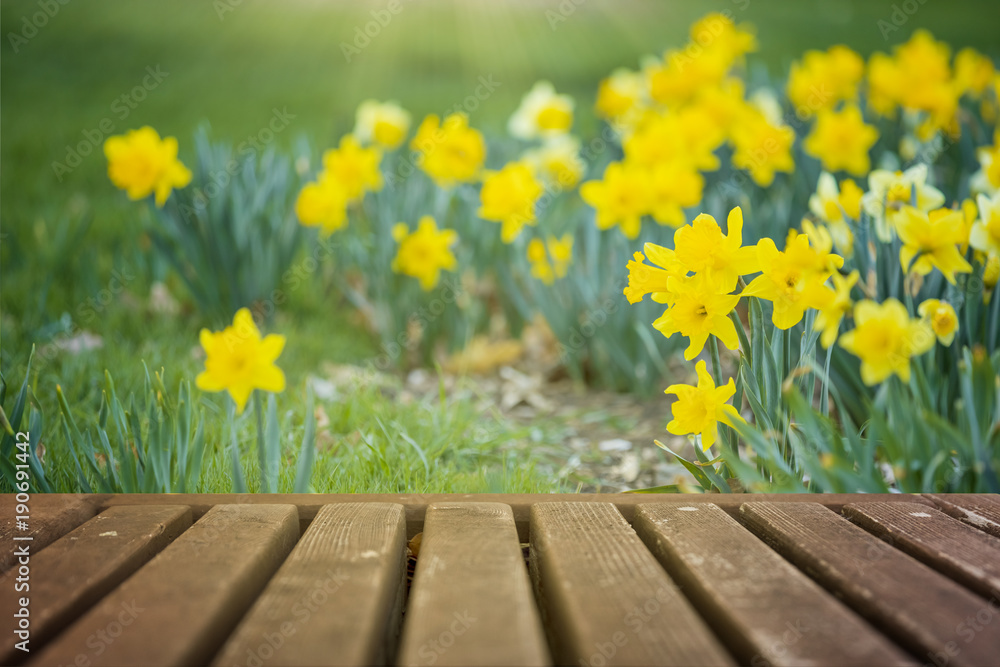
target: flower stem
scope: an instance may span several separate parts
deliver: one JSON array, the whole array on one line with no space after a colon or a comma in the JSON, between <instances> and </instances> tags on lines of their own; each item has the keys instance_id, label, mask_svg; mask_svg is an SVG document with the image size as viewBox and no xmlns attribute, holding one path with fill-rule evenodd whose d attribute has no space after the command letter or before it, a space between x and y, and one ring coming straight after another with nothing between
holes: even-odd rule
<instances>
[{"instance_id":1,"label":"flower stem","mask_svg":"<svg viewBox=\"0 0 1000 667\"><path fill-rule=\"evenodd\" d=\"M267 468L264 436L263 415L262 401L259 391L254 390L253 395L254 409L257 427L258 456L261 474L261 479L260 488L266 490L268 487L268 482L269 472Z\"/></svg>"},{"instance_id":2,"label":"flower stem","mask_svg":"<svg viewBox=\"0 0 1000 667\"><path fill-rule=\"evenodd\" d=\"M709 335L709 344L711 352L713 371L713 378L717 387L721 385L721 364L718 345L718 338L714 335Z\"/></svg>"}]
</instances>

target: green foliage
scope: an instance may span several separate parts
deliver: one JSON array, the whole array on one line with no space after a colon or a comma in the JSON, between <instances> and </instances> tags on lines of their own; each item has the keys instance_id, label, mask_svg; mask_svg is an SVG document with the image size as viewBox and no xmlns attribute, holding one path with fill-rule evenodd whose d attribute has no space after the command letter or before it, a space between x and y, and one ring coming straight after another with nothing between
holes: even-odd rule
<instances>
[{"instance_id":1,"label":"green foliage","mask_svg":"<svg viewBox=\"0 0 1000 667\"><path fill-rule=\"evenodd\" d=\"M191 185L174 192L162 209L153 208L153 223L150 233L154 246L166 259L185 283L199 310L205 315L226 322L240 307L251 307L268 315L287 297L278 288L301 247L303 231L295 221L291 206L299 185L290 159L270 147L261 152L245 142L236 148L222 143L212 144L202 129L195 137L196 158Z\"/></svg>"}]
</instances>

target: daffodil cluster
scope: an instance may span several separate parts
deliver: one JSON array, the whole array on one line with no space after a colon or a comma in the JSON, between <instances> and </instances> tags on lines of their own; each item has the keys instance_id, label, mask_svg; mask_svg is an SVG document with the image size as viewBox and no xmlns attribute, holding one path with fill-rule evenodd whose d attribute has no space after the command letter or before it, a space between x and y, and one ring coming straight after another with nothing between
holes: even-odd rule
<instances>
[{"instance_id":1,"label":"daffodil cluster","mask_svg":"<svg viewBox=\"0 0 1000 667\"><path fill-rule=\"evenodd\" d=\"M794 166L792 151L796 133L785 123L775 98L763 93L748 97L743 79L739 75L746 54L756 49L756 40L749 28L735 24L729 15L710 14L691 27L691 40L683 49L671 50L639 71L619 69L600 83L595 110L621 137L624 159L608 164L600 180L587 181L580 188L581 197L596 210L596 224L601 230L618 226L628 239L637 239L645 216L676 229L688 221L685 211L701 203L706 186L705 175L720 169L719 148L730 146L732 166L747 171L756 183L768 187L777 172L791 172Z\"/></svg>"}]
</instances>

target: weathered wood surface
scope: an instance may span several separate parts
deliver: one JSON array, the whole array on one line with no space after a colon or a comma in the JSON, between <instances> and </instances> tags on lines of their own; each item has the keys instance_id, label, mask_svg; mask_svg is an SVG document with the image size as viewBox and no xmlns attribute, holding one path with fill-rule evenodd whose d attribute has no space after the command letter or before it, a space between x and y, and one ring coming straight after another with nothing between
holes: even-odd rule
<instances>
[{"instance_id":1,"label":"weathered wood surface","mask_svg":"<svg viewBox=\"0 0 1000 667\"><path fill-rule=\"evenodd\" d=\"M1000 538L1000 496L993 494L927 494L925 497L935 503L943 512L993 536Z\"/></svg>"},{"instance_id":2,"label":"weathered wood surface","mask_svg":"<svg viewBox=\"0 0 1000 667\"><path fill-rule=\"evenodd\" d=\"M914 665L913 660L885 637L716 506L710 505L651 504L638 506L634 525L637 533L715 632L721 636L742 664L783 666Z\"/></svg>"},{"instance_id":3,"label":"weathered wood surface","mask_svg":"<svg viewBox=\"0 0 1000 667\"><path fill-rule=\"evenodd\" d=\"M996 664L1000 651L1000 633L976 623L977 614L995 616L998 610L996 606L828 509L813 503L747 503L742 510L743 523L799 568L811 576L879 628L926 662L970 667Z\"/></svg>"},{"instance_id":4,"label":"weathered wood surface","mask_svg":"<svg viewBox=\"0 0 1000 667\"><path fill-rule=\"evenodd\" d=\"M293 505L218 505L59 636L28 664L40 665L100 664L109 666L206 665L291 549L298 537L298 517Z\"/></svg>"},{"instance_id":5,"label":"weathered wood surface","mask_svg":"<svg viewBox=\"0 0 1000 667\"><path fill-rule=\"evenodd\" d=\"M995 598L1000 605L1000 539L959 522L937 510L918 505L910 505L903 503L868 503L845 506L843 513L856 524L986 598Z\"/></svg>"},{"instance_id":6,"label":"weathered wood surface","mask_svg":"<svg viewBox=\"0 0 1000 667\"><path fill-rule=\"evenodd\" d=\"M402 505L383 503L347 503L322 507L307 531L212 663L221 666L261 663L287 666L356 665L383 664L390 660L397 640L404 596L405 550L405 525Z\"/></svg>"},{"instance_id":7,"label":"weathered wood surface","mask_svg":"<svg viewBox=\"0 0 1000 667\"><path fill-rule=\"evenodd\" d=\"M183 506L161 505L132 507L126 506L113 507L70 532L37 554L30 557L30 575L29 588L24 594L30 601L31 630L29 647L38 647L69 622L84 612L169 544L191 525L190 509ZM15 591L15 569L0 579L0 618L12 618L17 608L19 596ZM25 653L14 647L19 638L9 632L0 635L0 664L9 665L25 657Z\"/></svg>"},{"instance_id":8,"label":"weathered wood surface","mask_svg":"<svg viewBox=\"0 0 1000 667\"><path fill-rule=\"evenodd\" d=\"M27 531L20 529L17 524L17 516L21 516L16 510L18 505L15 494L3 494L0 498L0 542L4 547L0 552L0 572L6 571L14 564L16 558L12 549L6 546L20 542L31 542L31 553L37 553L45 547L94 516L101 498L84 494L31 494L26 505L29 511L25 522L28 527Z\"/></svg>"},{"instance_id":9,"label":"weathered wood surface","mask_svg":"<svg viewBox=\"0 0 1000 667\"><path fill-rule=\"evenodd\" d=\"M511 507L521 542L528 541L530 508L533 504L554 502L571 503L607 502L614 504L627 521L631 523L636 505L652 502L691 504L709 503L717 505L736 518L739 514L739 508L743 503L755 501L780 502L810 502L819 503L838 512L848 503L857 501L858 494L629 494L625 493L599 494L172 494L168 495L122 494L100 496L100 507L106 507L118 504L161 504L167 502L191 506L195 521L216 504L293 504L298 507L303 532L321 507L328 504L363 502L378 502L399 504L405 507L409 540L422 531L426 507L436 503L471 502L503 503ZM884 502L916 502L934 506L931 500L912 494L885 494L877 497Z\"/></svg>"},{"instance_id":10,"label":"weathered wood surface","mask_svg":"<svg viewBox=\"0 0 1000 667\"><path fill-rule=\"evenodd\" d=\"M512 511L508 505L495 503L439 503L428 506L418 561L407 610L398 665L436 665L462 667L486 666L538 666L550 664L545 636L518 538Z\"/></svg>"},{"instance_id":11,"label":"weathered wood surface","mask_svg":"<svg viewBox=\"0 0 1000 667\"><path fill-rule=\"evenodd\" d=\"M538 503L531 509L531 572L550 637L555 660L558 664L655 665L731 665L734 661L615 507L609 503Z\"/></svg>"}]
</instances>

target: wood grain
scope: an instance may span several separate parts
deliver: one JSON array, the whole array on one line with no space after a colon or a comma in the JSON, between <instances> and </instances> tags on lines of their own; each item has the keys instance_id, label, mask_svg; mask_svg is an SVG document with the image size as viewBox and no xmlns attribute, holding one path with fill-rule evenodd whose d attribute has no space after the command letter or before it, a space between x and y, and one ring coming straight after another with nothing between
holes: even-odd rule
<instances>
[{"instance_id":1,"label":"wood grain","mask_svg":"<svg viewBox=\"0 0 1000 667\"><path fill-rule=\"evenodd\" d=\"M995 494L926 494L925 497L935 503L941 511L995 537L1000 538L1000 497Z\"/></svg>"},{"instance_id":2,"label":"wood grain","mask_svg":"<svg viewBox=\"0 0 1000 667\"><path fill-rule=\"evenodd\" d=\"M713 629L717 631L742 664L784 666L913 665L912 659L863 620L716 506L708 505L649 504L637 506L635 530Z\"/></svg>"},{"instance_id":3,"label":"wood grain","mask_svg":"<svg viewBox=\"0 0 1000 667\"><path fill-rule=\"evenodd\" d=\"M399 660L399 665L485 666L550 665L547 645L518 538L512 511L508 505L493 503L439 503L428 506L417 566L406 614Z\"/></svg>"},{"instance_id":4,"label":"wood grain","mask_svg":"<svg viewBox=\"0 0 1000 667\"><path fill-rule=\"evenodd\" d=\"M159 552L192 524L189 507L162 505L161 506L113 507L67 534L30 559L30 589L23 594L30 600L30 647L36 648L97 602L106 594ZM9 632L0 635L0 664L9 665L28 657L14 646L20 639ZM0 595L0 618L13 618L19 595ZM15 571L0 579L0 590L14 592Z\"/></svg>"},{"instance_id":5,"label":"wood grain","mask_svg":"<svg viewBox=\"0 0 1000 667\"><path fill-rule=\"evenodd\" d=\"M789 560L898 642L911 650L920 660L959 666L995 664L1000 653L1000 632L975 620L978 613L996 620L1000 607L975 595L951 580L829 510L815 504L799 503L747 503L742 510L743 522Z\"/></svg>"},{"instance_id":6,"label":"wood grain","mask_svg":"<svg viewBox=\"0 0 1000 667\"><path fill-rule=\"evenodd\" d=\"M1000 600L1000 539L962 523L935 509L902 503L860 503L846 506L842 513L852 521L877 537L884 540L985 597Z\"/></svg>"},{"instance_id":7,"label":"wood grain","mask_svg":"<svg viewBox=\"0 0 1000 667\"><path fill-rule=\"evenodd\" d=\"M378 502L400 504L406 509L407 539L411 538L422 531L425 511L430 504L461 502L498 502L511 506L520 541L528 542L530 509L533 504L555 502L606 502L614 504L627 521L631 523L636 505L653 502L690 504L709 503L717 505L736 518L739 514L739 507L746 502L756 501L779 502L815 502L840 512L844 505L857 500L857 494L629 494L625 493L605 494L586 494L183 494L161 495L123 494L108 496L103 499L103 507L119 504L142 504L173 503L191 506L195 521L216 504L249 503L279 504L288 503L295 504L299 510L303 532L321 507L328 504L363 502ZM891 502L903 501L924 503L933 507L933 502L918 495L904 494L885 494L877 496L880 501Z\"/></svg>"},{"instance_id":8,"label":"wood grain","mask_svg":"<svg viewBox=\"0 0 1000 667\"><path fill-rule=\"evenodd\" d=\"M28 664L38 665L65 664L179 666L206 664L290 551L298 536L298 517L293 505L218 505L58 637Z\"/></svg>"},{"instance_id":9,"label":"wood grain","mask_svg":"<svg viewBox=\"0 0 1000 667\"><path fill-rule=\"evenodd\" d=\"M732 659L618 511L609 503L549 503L539 503L531 509L531 572L549 634L555 661L559 664L586 665L731 665Z\"/></svg>"},{"instance_id":10,"label":"wood grain","mask_svg":"<svg viewBox=\"0 0 1000 667\"><path fill-rule=\"evenodd\" d=\"M105 496L92 496L84 494L31 494L26 504L29 511L26 522L28 526L27 532L16 528L16 517L21 515L15 512L18 505L15 494L2 494L0 498L0 543L6 546L0 551L0 572L4 572L15 563L13 548L8 549L6 545L12 545L21 542L30 542L32 553L38 553L45 547L94 516Z\"/></svg>"},{"instance_id":11,"label":"wood grain","mask_svg":"<svg viewBox=\"0 0 1000 667\"><path fill-rule=\"evenodd\" d=\"M405 552L404 512L401 505L381 503L347 503L322 507L307 531L212 663L221 666L253 664L295 666L387 664L398 636L404 594Z\"/></svg>"}]
</instances>

